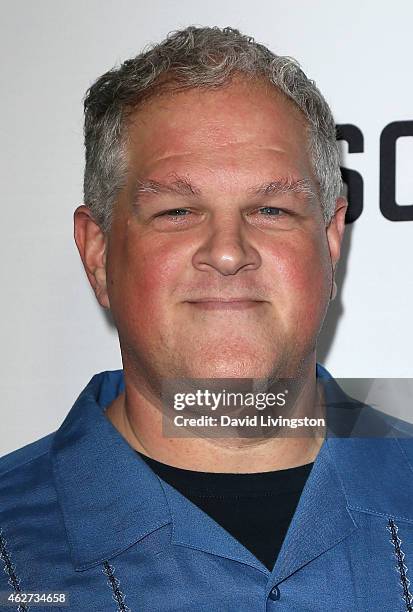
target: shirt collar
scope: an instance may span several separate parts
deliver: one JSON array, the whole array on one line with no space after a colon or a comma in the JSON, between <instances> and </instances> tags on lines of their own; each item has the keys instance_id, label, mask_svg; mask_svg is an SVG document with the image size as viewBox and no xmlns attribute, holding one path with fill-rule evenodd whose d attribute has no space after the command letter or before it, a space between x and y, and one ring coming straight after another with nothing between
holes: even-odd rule
<instances>
[{"instance_id":1,"label":"shirt collar","mask_svg":"<svg viewBox=\"0 0 413 612\"><path fill-rule=\"evenodd\" d=\"M56 488L68 536L72 560L76 570L82 570L97 564L119 553L151 532L171 521L163 490L157 477L120 434L104 414L104 409L123 389L123 371L114 371L95 375L79 397L54 437L51 452Z\"/></svg>"},{"instance_id":2,"label":"shirt collar","mask_svg":"<svg viewBox=\"0 0 413 612\"><path fill-rule=\"evenodd\" d=\"M58 499L64 519L73 564L76 570L84 570L111 558L162 526L172 522L172 542L201 549L253 565L262 570L264 566L213 521L171 487L162 482L121 435L104 414L104 410L124 389L123 372L119 370L95 375L79 397L55 435L51 449L51 457ZM321 448L303 492L297 511L280 555L280 562L286 554L291 570L320 552L320 541L324 548L337 542L337 530L341 528L342 538L356 528L347 507L365 507L368 512L389 513L413 520L413 512L408 501L413 495L411 471L396 439L326 438ZM329 511L329 520L324 522L324 539L320 538L319 505L322 497L324 511ZM301 557L289 557L292 544L300 539ZM335 383L329 390L328 401L333 401L342 390ZM325 369L317 365L317 376L331 382L333 380ZM306 535L301 532L302 526L309 525L310 514L314 520L314 530L305 529ZM394 466L397 466L399 486L394 487ZM205 524L204 533L199 527Z\"/></svg>"}]
</instances>

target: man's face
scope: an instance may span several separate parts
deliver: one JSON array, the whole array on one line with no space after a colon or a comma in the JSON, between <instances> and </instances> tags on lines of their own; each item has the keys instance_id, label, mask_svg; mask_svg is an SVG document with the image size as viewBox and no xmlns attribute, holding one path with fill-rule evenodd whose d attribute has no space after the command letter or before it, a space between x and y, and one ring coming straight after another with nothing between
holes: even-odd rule
<instances>
[{"instance_id":1,"label":"man's face","mask_svg":"<svg viewBox=\"0 0 413 612\"><path fill-rule=\"evenodd\" d=\"M331 256L337 261L341 236L336 219L326 231L309 154L305 121L298 110L275 91L261 83L238 80L225 88L167 94L151 100L136 112L129 128L129 181L117 202L107 246L106 273L107 296L119 334L125 368L158 382L164 377L245 377L294 376L302 365L313 360L316 339L326 312L331 288Z\"/></svg>"}]
</instances>

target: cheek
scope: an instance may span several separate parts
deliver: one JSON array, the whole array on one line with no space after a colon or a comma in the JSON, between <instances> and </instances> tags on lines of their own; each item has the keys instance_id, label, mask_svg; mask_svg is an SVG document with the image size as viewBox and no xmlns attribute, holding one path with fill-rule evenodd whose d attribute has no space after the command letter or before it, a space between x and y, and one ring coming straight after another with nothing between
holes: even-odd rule
<instances>
[{"instance_id":1,"label":"cheek","mask_svg":"<svg viewBox=\"0 0 413 612\"><path fill-rule=\"evenodd\" d=\"M155 239L147 243L143 242L138 247L134 249L131 256L132 281L135 280L146 297L151 300L160 298L171 297L181 274L185 260L185 255L182 251L178 243L175 247L168 242Z\"/></svg>"},{"instance_id":2,"label":"cheek","mask_svg":"<svg viewBox=\"0 0 413 612\"><path fill-rule=\"evenodd\" d=\"M182 268L178 251L174 251L170 246L165 244L160 240L128 237L122 243L122 247L113 256L108 267L110 292L110 303L114 313L120 311L121 315L120 319L129 321L133 326L140 328L150 325L156 319L161 317L179 277L179 272Z\"/></svg>"},{"instance_id":3,"label":"cheek","mask_svg":"<svg viewBox=\"0 0 413 612\"><path fill-rule=\"evenodd\" d=\"M324 311L329 296L331 277L330 259L326 241L319 237L307 237L297 236L295 240L290 239L272 246L270 250L271 265L268 267L274 271L274 290L277 296L280 292L280 300L293 311L302 313L308 317L317 316L320 311ZM304 323L307 317L303 316Z\"/></svg>"}]
</instances>

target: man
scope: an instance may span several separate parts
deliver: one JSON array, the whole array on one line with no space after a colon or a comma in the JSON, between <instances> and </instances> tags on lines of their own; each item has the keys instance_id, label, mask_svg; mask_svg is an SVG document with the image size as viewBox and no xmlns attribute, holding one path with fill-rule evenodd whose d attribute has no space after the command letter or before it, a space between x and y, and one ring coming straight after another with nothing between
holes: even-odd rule
<instances>
[{"instance_id":1,"label":"man","mask_svg":"<svg viewBox=\"0 0 413 612\"><path fill-rule=\"evenodd\" d=\"M382 438L342 438L342 420L332 436L332 426L298 434L251 435L239 423L231 435L200 435L192 421L186 435L165 436L164 422L172 419L163 401L166 381L234 381L293 381L296 392L291 415L313 415L322 398L328 417L332 405L343 397L326 371L316 363L316 343L329 303L335 294L334 272L339 258L347 204L343 197L333 117L324 98L292 59L277 56L234 29L189 27L97 79L85 99L85 204L75 211L75 239L90 283L101 306L110 310L119 334L124 371L100 373L93 378L56 432L1 459L1 555L5 570L0 586L19 610L46 606L44 594L65 594L69 610L218 611L413 610L407 570L413 566L412 444L404 423L388 421L354 407L333 414L356 415L365 434L372 423L386 423ZM23 595L37 592L39 602Z\"/></svg>"}]
</instances>

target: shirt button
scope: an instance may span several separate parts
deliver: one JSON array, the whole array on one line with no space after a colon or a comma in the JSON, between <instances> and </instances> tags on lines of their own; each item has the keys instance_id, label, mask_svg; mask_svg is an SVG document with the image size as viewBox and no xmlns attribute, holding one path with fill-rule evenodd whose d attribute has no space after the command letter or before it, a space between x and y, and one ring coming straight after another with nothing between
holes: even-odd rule
<instances>
[{"instance_id":1,"label":"shirt button","mask_svg":"<svg viewBox=\"0 0 413 612\"><path fill-rule=\"evenodd\" d=\"M274 586L269 593L269 598L274 601L276 601L280 599L280 591L278 587L276 586Z\"/></svg>"}]
</instances>

